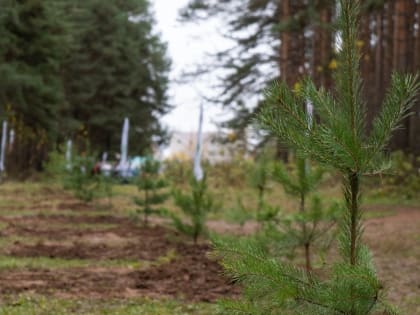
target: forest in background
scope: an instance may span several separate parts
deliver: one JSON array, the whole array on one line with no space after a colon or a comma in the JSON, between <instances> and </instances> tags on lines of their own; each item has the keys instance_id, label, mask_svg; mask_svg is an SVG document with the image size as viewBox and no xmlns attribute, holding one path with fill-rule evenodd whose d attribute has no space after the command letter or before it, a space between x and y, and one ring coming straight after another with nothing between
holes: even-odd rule
<instances>
[{"instance_id":1,"label":"forest in background","mask_svg":"<svg viewBox=\"0 0 420 315\"><path fill-rule=\"evenodd\" d=\"M141 154L149 150L153 144L161 145L169 139L169 132L160 124L160 118L172 109L167 94L169 82L170 59L167 55L166 46L154 29L155 23L148 0L111 1L89 0L85 1L47 0L16 1L0 0L0 114L15 132L15 140L8 150L8 172L11 176L24 174L29 170L40 170L51 151L57 150L67 139L73 139L80 151L118 152L122 120L127 116L131 121L130 146L134 154ZM200 22L214 18L225 22L222 34L234 43L230 48L215 55L211 64L203 63L195 69L187 69L183 79L187 81L200 74L214 72L221 75L220 85L216 89L219 93L214 101L234 112L234 118L221 124L234 133L233 139L246 142L247 130L264 101L264 90L276 80L284 80L290 86L298 89L303 78L310 75L317 85L332 89L334 72L341 71L337 56L340 36L334 31L337 20L337 2L332 0L224 0L192 0L180 13L181 22ZM357 44L362 54L361 66L368 117L373 117L379 110L393 71L413 73L420 69L420 0L364 0L360 36ZM389 148L418 156L420 152L420 104L416 103L411 116L404 120L402 129L396 131ZM269 136L262 142L277 141L277 156L285 159L288 151L283 144Z\"/></svg>"},{"instance_id":2,"label":"forest in background","mask_svg":"<svg viewBox=\"0 0 420 315\"><path fill-rule=\"evenodd\" d=\"M339 34L335 34L334 27L337 22L338 0L228 0L224 1L212 0L192 0L182 11L182 20L187 23L192 21L199 22L214 18L225 21L223 34L235 43L230 48L215 55L210 65L200 65L188 74L193 77L208 72L221 70L219 93L214 101L234 110L236 114L232 120L225 122L224 127L235 128L239 139L246 137L245 129L252 123L252 119L264 102L263 98L254 101L256 96L261 96L266 88L274 81L280 79L286 82L291 87L298 88L302 79L311 76L317 85L332 89L334 72L340 71L340 65L337 61L337 46L339 46ZM367 100L367 114L370 120L378 113L393 72L414 73L420 71L420 0L363 0L359 39L357 44L362 54L361 61L361 69L364 82L364 93ZM390 145L391 150L402 150L416 155L420 155L420 102L417 102L412 115L403 122L403 129L396 132ZM285 157L287 151L280 142L277 150L280 156Z\"/></svg>"},{"instance_id":3,"label":"forest in background","mask_svg":"<svg viewBox=\"0 0 420 315\"><path fill-rule=\"evenodd\" d=\"M9 127L15 134L13 144L9 143L7 174L20 176L30 170L40 170L49 153L55 150L68 139L72 139L81 151L91 150L99 152L119 150L122 121L126 116L132 120L132 150L139 153L148 149L153 141L159 143L165 142L168 135L158 119L170 109L167 97L168 75L171 62L166 53L166 47L154 29L155 23L148 0L77 0L73 1L59 0L42 0L20 1L0 0L0 113L2 120L7 120Z\"/></svg>"}]
</instances>

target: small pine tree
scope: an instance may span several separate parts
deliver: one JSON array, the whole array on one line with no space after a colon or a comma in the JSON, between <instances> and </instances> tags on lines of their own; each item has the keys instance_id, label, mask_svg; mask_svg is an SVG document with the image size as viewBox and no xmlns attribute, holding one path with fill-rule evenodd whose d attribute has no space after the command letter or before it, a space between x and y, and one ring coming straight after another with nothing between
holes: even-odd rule
<instances>
[{"instance_id":1,"label":"small pine tree","mask_svg":"<svg viewBox=\"0 0 420 315\"><path fill-rule=\"evenodd\" d=\"M94 156L88 154L74 155L71 169L63 169L63 185L65 189L73 190L76 197L85 202L90 202L94 199L104 195L108 197L109 203L111 205L112 187L111 179L99 173L94 173L95 163L96 165Z\"/></svg>"},{"instance_id":2,"label":"small pine tree","mask_svg":"<svg viewBox=\"0 0 420 315\"><path fill-rule=\"evenodd\" d=\"M267 94L267 103L259 113L259 122L266 128L293 147L306 157L337 169L343 177L344 198L346 206L340 226L339 247L342 259L334 264L328 277L319 278L314 275L309 276L304 270L270 257L258 245L235 241L224 242L216 241L216 252L221 258L227 272L244 284L245 301L235 301L227 304L233 314L334 314L358 315L379 314L396 314L394 308L387 303L382 293L382 286L376 275L370 252L362 242L362 227L360 201L360 183L363 175L381 173L386 166L383 162L383 151L394 129L398 127L401 120L413 104L420 88L416 75L393 75L390 90L385 98L384 105L381 112L373 121L371 132L367 132L366 110L361 95L361 80L359 72L359 53L356 45L360 0L340 0L340 9L339 30L342 40L338 69L336 77L337 88L334 97L323 89L317 90L313 82L306 80L298 93L291 91L284 82L276 85ZM302 106L307 100L311 101L319 118L308 125L308 118Z\"/></svg>"},{"instance_id":3,"label":"small pine tree","mask_svg":"<svg viewBox=\"0 0 420 315\"><path fill-rule=\"evenodd\" d=\"M163 203L168 197L168 193L163 193L160 191L168 186L165 180L159 175L160 171L160 162L151 158L147 158L144 164L140 169L140 173L139 177L137 181L137 186L139 190L143 193L144 197L140 198L136 197L133 201L140 207L136 212L143 215L143 220L144 224L147 224L149 215L162 212L162 209L158 209L157 206Z\"/></svg>"},{"instance_id":4,"label":"small pine tree","mask_svg":"<svg viewBox=\"0 0 420 315\"><path fill-rule=\"evenodd\" d=\"M275 167L273 174L273 179L281 183L286 193L291 196L299 199L299 211L290 215L287 219L283 218L277 223L277 229L281 234L283 241L280 243L288 243L296 247L301 247L304 249L305 263L305 268L308 275L312 270L311 253L311 249L315 242L323 239L330 230L335 225L336 219L336 212L339 208L338 204L334 203L329 207L324 207L319 196L314 193L321 182L324 171L321 167L310 168L309 161L297 156L294 171L288 171L284 165L280 161Z\"/></svg>"},{"instance_id":5,"label":"small pine tree","mask_svg":"<svg viewBox=\"0 0 420 315\"><path fill-rule=\"evenodd\" d=\"M253 169L249 174L249 181L252 187L256 189L258 193L257 216L259 216L265 205L265 196L268 189L269 174L270 170L269 160L267 154L263 152L258 158Z\"/></svg>"},{"instance_id":6,"label":"small pine tree","mask_svg":"<svg viewBox=\"0 0 420 315\"><path fill-rule=\"evenodd\" d=\"M174 214L172 216L173 222L176 229L192 237L196 245L198 237L206 233L206 227L205 225L208 213L216 209L213 196L209 193L205 176L201 181L191 178L190 183L190 194L186 194L179 190L174 190L173 195L176 204L182 211L184 215L188 217L189 222L185 223L181 218Z\"/></svg>"}]
</instances>

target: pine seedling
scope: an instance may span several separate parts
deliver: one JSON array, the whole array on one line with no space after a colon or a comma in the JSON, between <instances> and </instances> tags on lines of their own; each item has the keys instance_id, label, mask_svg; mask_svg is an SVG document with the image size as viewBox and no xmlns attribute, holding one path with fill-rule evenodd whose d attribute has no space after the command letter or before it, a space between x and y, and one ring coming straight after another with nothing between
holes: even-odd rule
<instances>
[{"instance_id":1,"label":"pine seedling","mask_svg":"<svg viewBox=\"0 0 420 315\"><path fill-rule=\"evenodd\" d=\"M265 196L268 189L269 176L270 168L268 156L263 152L258 158L255 163L254 167L249 174L249 181L252 187L258 191L257 217L260 215L265 205Z\"/></svg>"},{"instance_id":2,"label":"pine seedling","mask_svg":"<svg viewBox=\"0 0 420 315\"><path fill-rule=\"evenodd\" d=\"M269 205L266 201L266 195L269 189L269 182L271 178L271 162L267 153L262 151L250 169L249 167L249 172L247 174L249 186L253 188L257 193L257 201L255 218L262 223L269 221L278 214L280 208ZM251 213L255 208L250 208L245 206L241 198L238 198L237 203L237 207L236 209L243 213L242 218L245 219L247 213ZM240 222L242 226L245 222Z\"/></svg>"},{"instance_id":3,"label":"pine seedling","mask_svg":"<svg viewBox=\"0 0 420 315\"><path fill-rule=\"evenodd\" d=\"M207 215L216 208L213 197L210 193L209 193L205 176L202 180L198 180L192 177L190 181L190 194L183 193L181 190L173 190L173 196L176 204L182 211L184 215L188 218L188 222L184 222L180 217L174 214L172 216L173 222L176 229L181 232L192 237L196 245L199 237L200 236L206 233L206 223Z\"/></svg>"},{"instance_id":4,"label":"pine seedling","mask_svg":"<svg viewBox=\"0 0 420 315\"><path fill-rule=\"evenodd\" d=\"M341 259L333 265L328 277L319 278L313 274L309 277L304 270L270 257L259 245L251 242L215 241L216 254L220 256L226 271L243 284L245 301L235 301L228 304L232 314L340 314L348 315L397 314L386 301L368 249L362 242L361 180L365 175L381 173L388 165L384 162L383 151L391 136L392 131L396 129L414 103L420 87L416 75L393 75L390 88L385 98L382 110L372 123L371 130L367 132L366 107L361 95L362 85L359 70L359 53L356 45L360 0L340 0L339 32L342 42L339 58L339 70L336 74L336 90L333 96L322 88L318 90L310 80L304 81L298 94L289 89L285 83L276 84L267 92L267 102L259 114L258 119L262 126L293 147L304 157L336 169L342 175L345 207L340 226L339 246ZM308 127L308 119L303 104L308 100L313 104L317 117Z\"/></svg>"},{"instance_id":5,"label":"pine seedling","mask_svg":"<svg viewBox=\"0 0 420 315\"><path fill-rule=\"evenodd\" d=\"M79 199L85 202L90 202L94 199L103 195L107 195L109 202L112 195L112 184L111 179L107 178L103 175L94 172L95 162L94 156L87 153L80 155L75 155L73 158L72 167L69 169L63 169L63 187L74 191L74 195Z\"/></svg>"},{"instance_id":6,"label":"pine seedling","mask_svg":"<svg viewBox=\"0 0 420 315\"><path fill-rule=\"evenodd\" d=\"M72 156L69 150L70 155L65 157L54 152L52 154L52 158L48 165L47 165L49 172L55 173L55 175L61 177L64 189L69 189L74 191L75 196L85 202L89 202L96 198L103 196L107 197L111 207L112 187L113 182L111 178L104 175L96 168L96 161L95 154L92 154L89 141L85 139L84 143L81 143L84 149L83 153L77 153ZM70 158L71 162L70 164L68 158Z\"/></svg>"},{"instance_id":7,"label":"pine seedling","mask_svg":"<svg viewBox=\"0 0 420 315\"><path fill-rule=\"evenodd\" d=\"M168 186L165 180L160 175L160 162L151 158L147 158L144 164L140 169L140 174L137 180L137 186L140 192L142 192L143 197L138 197L134 198L134 201L138 207L137 214L143 215L143 223L148 225L148 219L151 214L160 214L163 210L157 206L161 204L170 196L166 193L160 191Z\"/></svg>"},{"instance_id":8,"label":"pine seedling","mask_svg":"<svg viewBox=\"0 0 420 315\"><path fill-rule=\"evenodd\" d=\"M315 193L322 179L324 171L321 167L311 167L308 160L297 156L293 171L287 170L284 164L280 162L276 165L273 174L273 179L281 184L288 195L299 200L299 210L287 217L280 218L275 226L276 232L281 234L281 239L280 246L287 249L286 243L290 248L299 247L304 249L305 267L308 276L312 270L312 262L311 255L312 247L315 243L324 241L328 233L335 224L336 220L336 213L339 208L339 203L334 203L328 207L324 206L319 196Z\"/></svg>"}]
</instances>

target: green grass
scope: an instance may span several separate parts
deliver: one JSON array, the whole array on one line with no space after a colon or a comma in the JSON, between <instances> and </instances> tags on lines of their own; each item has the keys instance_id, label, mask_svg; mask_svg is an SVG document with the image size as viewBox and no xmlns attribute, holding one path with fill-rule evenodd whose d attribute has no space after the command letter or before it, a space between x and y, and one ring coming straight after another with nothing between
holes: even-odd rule
<instances>
[{"instance_id":1,"label":"green grass","mask_svg":"<svg viewBox=\"0 0 420 315\"><path fill-rule=\"evenodd\" d=\"M58 185L52 186L42 183L8 183L0 187L0 217L12 217L48 215L88 216L109 215L121 217L128 217L130 212L137 207L133 204L133 197L139 194L136 185L115 185L112 201L113 210L104 210L108 202L106 198L94 202L95 207L86 211L72 211L71 203L78 203L76 199L64 199L60 196L66 196ZM163 315L175 315L188 314L207 315L216 313L216 306L209 304L195 304L163 300L136 299L109 301L65 300L48 297L21 296L9 298L0 302L0 315L6 314L15 315L68 315L72 314L89 315L99 314L110 315L152 314ZM176 257L176 253L172 251L154 261L114 260L64 259L44 257L23 258L0 255L0 271L15 270L30 268L55 270L60 269L93 267L146 269L153 265L165 264ZM253 219L255 215L256 199L256 191L249 187L236 187L224 185L217 187L209 187L216 196L223 201L223 208L216 212L211 214L210 219L225 220L231 223L238 223ZM365 212L365 219L377 218L395 215L398 206L420 206L420 199L414 200L409 200L396 196L379 196L367 191L364 197L364 203L367 209L373 208ZM296 210L296 201L286 195L279 185L272 183L266 201L271 204L280 206L283 211L287 212ZM323 186L320 193L327 204L332 198L341 198L341 186L339 182L332 181ZM0 247L6 248L16 241L29 245L37 243L40 239L14 236L0 238ZM112 228L114 224L99 224L83 223L74 225L53 223L54 228L64 227L77 229L100 228ZM406 247L397 240L388 246L392 252L398 247L404 255L412 251L411 245ZM244 214L237 206L238 195L242 197L243 204L248 208ZM417 310L414 305L419 301L413 297L411 301L403 301L411 310ZM163 205L171 211L178 212L172 201L169 200ZM68 209L58 210L58 203L69 203ZM39 209L30 209L35 202L43 206ZM0 223L0 231L6 227L6 223ZM46 186L54 193L50 195L45 190ZM414 239L419 240L420 234L414 234ZM377 210L375 205L380 205L382 210Z\"/></svg>"},{"instance_id":2,"label":"green grass","mask_svg":"<svg viewBox=\"0 0 420 315\"><path fill-rule=\"evenodd\" d=\"M21 236L17 235L12 235L10 236L4 237L0 237L0 247L2 250L7 248L7 247L11 246L15 243L18 243L26 245L33 245L45 239L38 237Z\"/></svg>"},{"instance_id":3,"label":"green grass","mask_svg":"<svg viewBox=\"0 0 420 315\"><path fill-rule=\"evenodd\" d=\"M67 229L73 229L78 231L81 230L105 230L114 228L118 227L118 224L108 223L79 223L75 224L69 223L56 223L52 224L49 224L49 228L52 229L58 229L62 228Z\"/></svg>"},{"instance_id":4,"label":"green grass","mask_svg":"<svg viewBox=\"0 0 420 315\"><path fill-rule=\"evenodd\" d=\"M10 298L1 302L0 315L68 315L72 314L83 315L180 315L192 314L197 315L208 315L216 313L216 305L201 303L197 304L183 303L167 300L137 299L122 301L103 301L81 300L66 300L33 296L21 296L16 298Z\"/></svg>"},{"instance_id":5,"label":"green grass","mask_svg":"<svg viewBox=\"0 0 420 315\"><path fill-rule=\"evenodd\" d=\"M118 267L134 269L146 269L152 266L157 266L168 263L176 258L176 252L170 249L166 254L158 258L154 261L119 259L100 260L86 259L73 259L53 258L41 256L33 257L20 257L0 255L0 271L16 269L61 269L72 268L95 267Z\"/></svg>"},{"instance_id":6,"label":"green grass","mask_svg":"<svg viewBox=\"0 0 420 315\"><path fill-rule=\"evenodd\" d=\"M382 218L395 215L396 213L397 212L393 209L387 209L385 210L366 211L365 211L363 215L364 220L365 219L369 219Z\"/></svg>"},{"instance_id":7,"label":"green grass","mask_svg":"<svg viewBox=\"0 0 420 315\"><path fill-rule=\"evenodd\" d=\"M388 196L379 196L375 194L368 194L364 200L365 204L368 205L378 205L397 206L420 207L420 197L418 198L409 199L402 197L404 196L399 197L394 195ZM420 191L419 194L420 196Z\"/></svg>"},{"instance_id":8,"label":"green grass","mask_svg":"<svg viewBox=\"0 0 420 315\"><path fill-rule=\"evenodd\" d=\"M122 267L136 269L142 268L147 268L153 263L148 261L134 260L104 260L78 259L71 259L53 258L40 256L36 257L23 257L5 256L0 256L0 271L4 270L21 269L61 269L72 268L95 267Z\"/></svg>"}]
</instances>

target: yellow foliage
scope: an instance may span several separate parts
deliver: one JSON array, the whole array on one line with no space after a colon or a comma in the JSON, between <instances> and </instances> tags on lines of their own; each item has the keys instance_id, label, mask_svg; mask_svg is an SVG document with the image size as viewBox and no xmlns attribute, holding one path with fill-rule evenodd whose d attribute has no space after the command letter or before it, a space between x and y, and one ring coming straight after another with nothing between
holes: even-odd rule
<instances>
[{"instance_id":1,"label":"yellow foliage","mask_svg":"<svg viewBox=\"0 0 420 315\"><path fill-rule=\"evenodd\" d=\"M338 68L338 63L336 59L332 59L329 64L329 66L328 64L329 69L334 70Z\"/></svg>"},{"instance_id":2,"label":"yellow foliage","mask_svg":"<svg viewBox=\"0 0 420 315\"><path fill-rule=\"evenodd\" d=\"M302 87L302 85L299 81L295 83L293 87L293 92L295 92L297 94L301 91Z\"/></svg>"},{"instance_id":3,"label":"yellow foliage","mask_svg":"<svg viewBox=\"0 0 420 315\"><path fill-rule=\"evenodd\" d=\"M237 140L237 134L234 132L232 132L228 134L227 137L227 138L229 142L233 142Z\"/></svg>"},{"instance_id":4,"label":"yellow foliage","mask_svg":"<svg viewBox=\"0 0 420 315\"><path fill-rule=\"evenodd\" d=\"M187 154L184 152L176 152L178 153L174 153L169 159L171 160L184 161L184 162L186 161L190 161L191 159L191 157Z\"/></svg>"}]
</instances>

